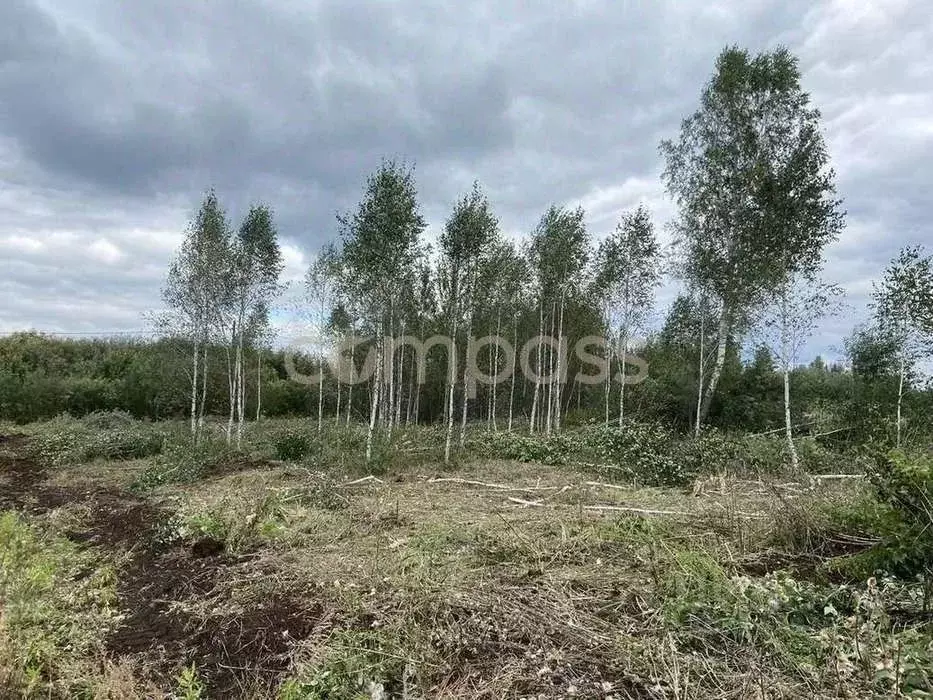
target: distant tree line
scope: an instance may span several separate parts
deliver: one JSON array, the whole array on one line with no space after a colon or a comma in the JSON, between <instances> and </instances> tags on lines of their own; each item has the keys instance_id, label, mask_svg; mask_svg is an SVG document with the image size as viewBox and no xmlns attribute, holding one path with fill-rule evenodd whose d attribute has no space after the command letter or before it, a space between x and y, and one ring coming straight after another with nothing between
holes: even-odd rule
<instances>
[{"instance_id":1,"label":"distant tree line","mask_svg":"<svg viewBox=\"0 0 933 700\"><path fill-rule=\"evenodd\" d=\"M321 250L307 272L298 313L316 332L317 344L298 354L297 365L313 374L343 336L368 338L338 359L341 376L373 370L363 383L340 383L329 370L309 384L289 380L287 351L271 347L269 313L278 303L282 262L272 210L256 205L234 229L214 192L208 193L167 275L156 341L64 341L23 334L0 340L0 417L22 421L68 412L119 409L148 418L187 417L195 441L208 414L225 415L227 440L239 440L245 421L273 415L306 415L318 431L328 422L362 421L368 428L368 443L410 422L443 424L449 454L478 420L495 429L551 433L573 423L600 422L624 428L628 420L659 420L699 435L704 426L784 434L790 461L796 463L795 439L802 434L828 433L847 441L901 441L928 434L930 396L917 371L929 354L933 335L933 264L922 248L905 249L875 288L873 314L845 343L849 366L799 365L800 352L822 318L842 308L841 290L823 277L823 249L840 235L845 222L820 128L820 116L801 87L797 60L784 49L756 55L729 47L719 57L696 112L684 120L678 138L661 143L665 185L678 206L673 246L660 246L650 211L643 207L621 213L615 231L595 242L581 209L551 205L523 240L504 237L489 198L477 183L454 204L434 247L427 244L413 167L387 160L367 179L358 207L337 218L337 238ZM516 350L537 335L557 340L535 345L528 360L534 377L518 371L518 360L493 343L479 349L478 362L488 375L511 375L503 382L475 386L464 360L473 338L505 337ZM668 310L662 328L649 334L656 290L665 274L679 279L683 290ZM571 349L586 336L602 340L588 349L610 369L593 384L572 382L578 372L592 372ZM386 346L402 336L451 339L428 352L422 378L415 348ZM646 381L630 383L636 353L650 367Z\"/></svg>"}]
</instances>

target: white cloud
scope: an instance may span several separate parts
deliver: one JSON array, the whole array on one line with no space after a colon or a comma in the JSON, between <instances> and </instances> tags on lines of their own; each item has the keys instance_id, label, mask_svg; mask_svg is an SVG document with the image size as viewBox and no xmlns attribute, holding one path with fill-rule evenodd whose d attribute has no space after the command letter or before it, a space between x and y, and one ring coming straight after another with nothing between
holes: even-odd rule
<instances>
[{"instance_id":1,"label":"white cloud","mask_svg":"<svg viewBox=\"0 0 933 700\"><path fill-rule=\"evenodd\" d=\"M119 261L123 256L121 250L115 245L106 239L100 237L89 246L88 251L92 257L107 264L113 264Z\"/></svg>"}]
</instances>

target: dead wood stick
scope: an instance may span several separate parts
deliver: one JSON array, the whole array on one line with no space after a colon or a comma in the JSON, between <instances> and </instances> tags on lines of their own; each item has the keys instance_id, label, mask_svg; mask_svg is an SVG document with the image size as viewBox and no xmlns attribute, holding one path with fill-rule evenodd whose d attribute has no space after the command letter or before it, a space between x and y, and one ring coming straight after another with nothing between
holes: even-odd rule
<instances>
[{"instance_id":1,"label":"dead wood stick","mask_svg":"<svg viewBox=\"0 0 933 700\"><path fill-rule=\"evenodd\" d=\"M384 481L372 475L370 475L351 481L343 483L338 486L342 487L346 487L365 484L366 483L377 483L381 484L385 482Z\"/></svg>"}]
</instances>

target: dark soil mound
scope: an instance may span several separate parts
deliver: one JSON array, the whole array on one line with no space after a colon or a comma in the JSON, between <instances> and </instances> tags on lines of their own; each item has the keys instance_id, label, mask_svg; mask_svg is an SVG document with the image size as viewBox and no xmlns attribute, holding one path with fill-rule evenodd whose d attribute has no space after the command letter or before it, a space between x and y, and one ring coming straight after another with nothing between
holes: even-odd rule
<instances>
[{"instance_id":1,"label":"dark soil mound","mask_svg":"<svg viewBox=\"0 0 933 700\"><path fill-rule=\"evenodd\" d=\"M47 483L47 472L25 455L28 439L23 436L0 435L0 509L14 509L38 515L65 505L79 503L89 507L79 529L65 533L72 541L108 549L128 550L132 556L119 574L118 597L124 613L122 624L105 639L105 648L115 657L129 654L139 657L161 687L171 687L181 668L194 662L212 697L252 697L264 687L271 689L288 666L291 643L308 635L320 615L320 608L296 596L273 595L256 601L241 612L232 614L229 579L240 560L224 553L222 542L163 542L159 535L166 530L169 514L133 493L106 485L59 486ZM211 470L212 475L253 468L260 463L245 459L232 461ZM208 614L195 616L178 610L179 602L206 609Z\"/></svg>"}]
</instances>

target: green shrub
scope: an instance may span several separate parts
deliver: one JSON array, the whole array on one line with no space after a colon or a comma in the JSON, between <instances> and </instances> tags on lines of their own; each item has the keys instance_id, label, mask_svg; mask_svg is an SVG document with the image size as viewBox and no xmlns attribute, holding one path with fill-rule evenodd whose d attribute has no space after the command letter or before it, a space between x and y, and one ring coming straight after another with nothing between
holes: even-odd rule
<instances>
[{"instance_id":1,"label":"green shrub","mask_svg":"<svg viewBox=\"0 0 933 700\"><path fill-rule=\"evenodd\" d=\"M512 432L488 432L481 435L476 444L477 448L482 454L493 458L514 460L524 462L534 462L551 465L559 465L566 464L572 451L572 443L570 438L564 434L540 435L529 435Z\"/></svg>"},{"instance_id":2,"label":"green shrub","mask_svg":"<svg viewBox=\"0 0 933 700\"><path fill-rule=\"evenodd\" d=\"M97 420L115 425L120 419L98 416L93 421L87 422L63 416L44 424L34 431L31 448L34 457L45 464L56 467L71 464L83 464L97 459L116 460L138 459L160 454L168 434L164 430L152 425L132 421L122 427L103 428L93 425Z\"/></svg>"},{"instance_id":3,"label":"green shrub","mask_svg":"<svg viewBox=\"0 0 933 700\"><path fill-rule=\"evenodd\" d=\"M900 451L894 451L885 455L878 456L868 475L877 492L878 499L892 509L900 522L901 528L884 539L881 545L886 551L892 568L891 572L903 576L921 576L925 579L929 596L933 574L933 456L926 454L909 455Z\"/></svg>"},{"instance_id":4,"label":"green shrub","mask_svg":"<svg viewBox=\"0 0 933 700\"><path fill-rule=\"evenodd\" d=\"M146 489L169 483L189 483L202 478L221 464L243 458L242 454L224 442L202 439L198 444L174 443L168 444L145 471L139 476L134 485L136 489Z\"/></svg>"},{"instance_id":5,"label":"green shrub","mask_svg":"<svg viewBox=\"0 0 933 700\"><path fill-rule=\"evenodd\" d=\"M669 486L686 484L692 477L693 465L684 461L679 439L673 432L657 424L649 423L630 423L623 428L601 425L586 430L583 435L583 443L597 461L617 468L616 477L620 473L631 480L650 485L662 485Z\"/></svg>"},{"instance_id":6,"label":"green shrub","mask_svg":"<svg viewBox=\"0 0 933 700\"><path fill-rule=\"evenodd\" d=\"M298 462L315 453L320 451L320 445L317 439L313 438L305 432L288 429L274 438L274 447L276 458L285 461Z\"/></svg>"},{"instance_id":7,"label":"green shrub","mask_svg":"<svg viewBox=\"0 0 933 700\"><path fill-rule=\"evenodd\" d=\"M95 411L84 416L79 421L90 428L106 430L111 430L121 428L125 429L137 424L136 420L130 413L120 410L111 410L107 411Z\"/></svg>"}]
</instances>

